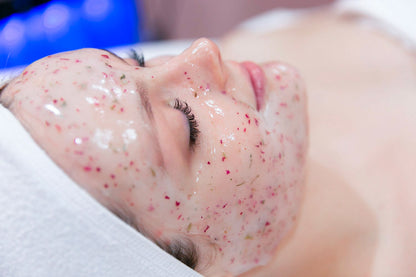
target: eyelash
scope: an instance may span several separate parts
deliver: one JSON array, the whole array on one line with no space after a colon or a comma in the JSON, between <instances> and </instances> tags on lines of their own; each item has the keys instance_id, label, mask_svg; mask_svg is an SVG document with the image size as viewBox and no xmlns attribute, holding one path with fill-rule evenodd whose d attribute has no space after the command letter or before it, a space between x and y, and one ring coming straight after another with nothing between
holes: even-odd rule
<instances>
[{"instance_id":1,"label":"eyelash","mask_svg":"<svg viewBox=\"0 0 416 277\"><path fill-rule=\"evenodd\" d=\"M198 123L191 109L187 103L176 98L175 101L173 108L180 111L184 113L187 118L189 124L190 132L190 145L191 147L195 146L198 136L200 132L198 128Z\"/></svg>"},{"instance_id":2,"label":"eyelash","mask_svg":"<svg viewBox=\"0 0 416 277\"><path fill-rule=\"evenodd\" d=\"M145 61L144 57L143 52L140 51L138 54L137 51L133 49L131 49L131 51L129 55L130 58L135 60L138 64L141 67L145 67Z\"/></svg>"}]
</instances>

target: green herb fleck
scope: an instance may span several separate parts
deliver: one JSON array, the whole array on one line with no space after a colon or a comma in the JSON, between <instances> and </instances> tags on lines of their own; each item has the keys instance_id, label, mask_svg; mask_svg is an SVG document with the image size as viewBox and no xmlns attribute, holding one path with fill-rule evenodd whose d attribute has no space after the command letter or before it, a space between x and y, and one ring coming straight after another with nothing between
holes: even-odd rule
<instances>
[{"instance_id":1,"label":"green herb fleck","mask_svg":"<svg viewBox=\"0 0 416 277\"><path fill-rule=\"evenodd\" d=\"M192 227L192 223L189 223L187 227L187 232L189 233Z\"/></svg>"},{"instance_id":2,"label":"green herb fleck","mask_svg":"<svg viewBox=\"0 0 416 277\"><path fill-rule=\"evenodd\" d=\"M241 186L246 183L245 182L245 181L242 182L236 185L237 186Z\"/></svg>"},{"instance_id":3,"label":"green herb fleck","mask_svg":"<svg viewBox=\"0 0 416 277\"><path fill-rule=\"evenodd\" d=\"M250 185L254 183L254 181L260 177L259 173L258 176L257 174L255 178L253 178L253 179L250 183Z\"/></svg>"}]
</instances>

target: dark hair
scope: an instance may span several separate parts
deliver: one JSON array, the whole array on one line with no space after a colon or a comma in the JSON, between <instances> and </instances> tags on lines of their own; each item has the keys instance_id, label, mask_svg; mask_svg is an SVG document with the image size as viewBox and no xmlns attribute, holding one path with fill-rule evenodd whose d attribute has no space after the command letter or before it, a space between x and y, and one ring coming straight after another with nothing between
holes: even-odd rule
<instances>
[{"instance_id":1,"label":"dark hair","mask_svg":"<svg viewBox=\"0 0 416 277\"><path fill-rule=\"evenodd\" d=\"M156 244L165 251L189 267L195 269L198 264L199 256L197 248L194 242L187 238L182 238L173 240L169 243L161 243L156 241Z\"/></svg>"},{"instance_id":2,"label":"dark hair","mask_svg":"<svg viewBox=\"0 0 416 277\"><path fill-rule=\"evenodd\" d=\"M187 238L183 237L175 239L170 240L169 242L161 240L156 239L142 226L136 221L135 216L125 209L113 206L109 208L111 211L113 213L122 220L135 229L140 233L148 238L158 245L163 250L177 259L189 267L195 269L199 262L199 256L198 249L194 242Z\"/></svg>"}]
</instances>

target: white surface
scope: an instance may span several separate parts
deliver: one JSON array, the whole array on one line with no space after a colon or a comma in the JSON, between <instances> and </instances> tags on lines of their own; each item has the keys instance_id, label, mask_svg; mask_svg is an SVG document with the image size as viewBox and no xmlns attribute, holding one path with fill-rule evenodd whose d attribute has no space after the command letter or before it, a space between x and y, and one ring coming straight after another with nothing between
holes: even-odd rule
<instances>
[{"instance_id":1,"label":"white surface","mask_svg":"<svg viewBox=\"0 0 416 277\"><path fill-rule=\"evenodd\" d=\"M416 13L416 0L342 0L337 3L336 7L339 11L344 12L353 11L365 14L379 21L379 26L371 26L378 28L399 39L407 46L410 48L416 49L416 21L415 17Z\"/></svg>"},{"instance_id":2,"label":"white surface","mask_svg":"<svg viewBox=\"0 0 416 277\"><path fill-rule=\"evenodd\" d=\"M332 5L327 6L333 8L334 12L341 13L357 12L369 16L377 21L369 20L361 23L366 23L368 27L378 28L380 30L401 40L408 48L416 49L416 0L341 0ZM294 10L288 9L276 9L252 18L240 25L240 28L251 31L263 33L278 29L283 28L295 22L304 15L319 8L298 9Z\"/></svg>"}]
</instances>

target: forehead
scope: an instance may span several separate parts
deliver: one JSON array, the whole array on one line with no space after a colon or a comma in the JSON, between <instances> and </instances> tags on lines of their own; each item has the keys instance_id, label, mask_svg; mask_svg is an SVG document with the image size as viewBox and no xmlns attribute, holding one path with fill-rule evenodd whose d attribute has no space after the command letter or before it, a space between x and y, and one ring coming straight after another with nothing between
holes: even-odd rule
<instances>
[{"instance_id":1,"label":"forehead","mask_svg":"<svg viewBox=\"0 0 416 277\"><path fill-rule=\"evenodd\" d=\"M104 50L98 49L86 48L83 49L59 53L45 57L33 63L24 70L22 74L24 76L29 73L33 73L33 70L38 70L50 73L49 70L76 68L81 68L88 69L91 67L99 65L100 66L107 66L108 68L112 68L111 63L118 61L125 63L124 60L110 52ZM54 72L58 73L59 71Z\"/></svg>"},{"instance_id":2,"label":"forehead","mask_svg":"<svg viewBox=\"0 0 416 277\"><path fill-rule=\"evenodd\" d=\"M33 85L32 89L37 87L66 84L75 80L91 80L96 77L103 78L110 76L111 72L117 72L120 66L128 65L121 58L105 50L87 48L78 50L60 53L45 57L33 63L23 70L19 77L11 82L12 86L19 86L27 84ZM122 76L118 76L118 78L122 81ZM110 79L112 78L108 78L107 83Z\"/></svg>"},{"instance_id":3,"label":"forehead","mask_svg":"<svg viewBox=\"0 0 416 277\"><path fill-rule=\"evenodd\" d=\"M80 49L71 51L63 52L48 56L43 58L38 61L43 62L51 61L55 62L60 61L67 61L73 59L74 61L78 60L78 62L87 61L91 61L100 60L104 61L107 59L111 59L116 58L122 60L122 59L112 53L108 51L103 49L87 48Z\"/></svg>"},{"instance_id":4,"label":"forehead","mask_svg":"<svg viewBox=\"0 0 416 277\"><path fill-rule=\"evenodd\" d=\"M133 136L137 143L135 147L145 150L144 144L154 140L155 135L153 129L153 118L146 91L142 83L137 82L128 76L124 76L124 72L128 75L127 70L116 70L121 66L125 69L131 68L118 57L107 51L96 49L82 49L74 51L65 52L49 56L37 61L26 68L22 73L8 88L9 102L19 103L19 110L29 110L34 107L40 116L50 117L56 115L61 125L65 124L69 126L80 126L76 131L90 133L94 133L96 129L111 130L113 140L121 143L132 138L132 129L136 131L140 128L140 136ZM45 114L39 114L42 110ZM156 152L160 151L156 147Z\"/></svg>"}]
</instances>

